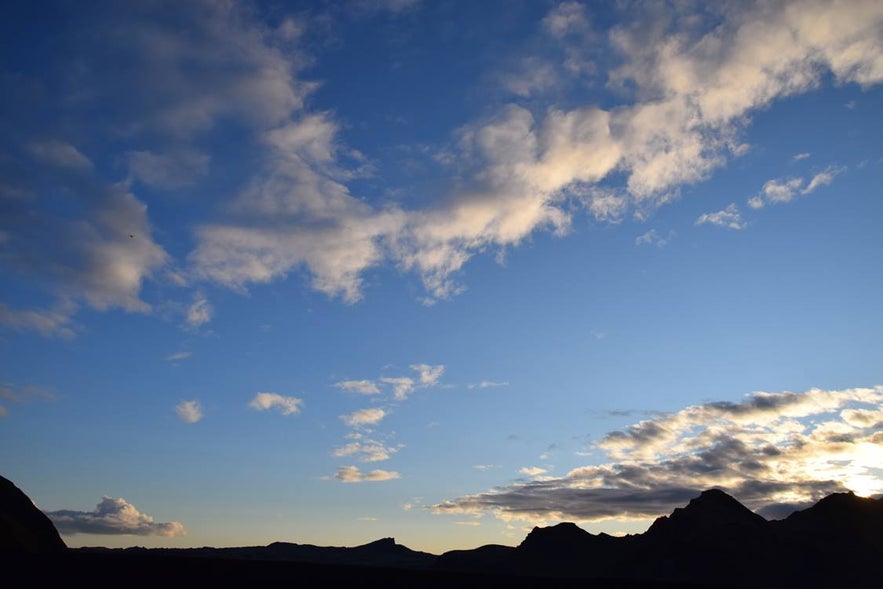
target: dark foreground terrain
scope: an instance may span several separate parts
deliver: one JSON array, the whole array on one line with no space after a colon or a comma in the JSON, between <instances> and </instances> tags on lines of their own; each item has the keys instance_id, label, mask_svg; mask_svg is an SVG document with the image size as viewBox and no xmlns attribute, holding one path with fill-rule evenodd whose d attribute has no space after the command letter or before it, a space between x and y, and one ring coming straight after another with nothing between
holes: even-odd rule
<instances>
[{"instance_id":1,"label":"dark foreground terrain","mask_svg":"<svg viewBox=\"0 0 883 589\"><path fill-rule=\"evenodd\" d=\"M707 490L668 516L659 517L645 533L623 537L591 534L571 523L533 529L518 547L491 545L434 555L409 549L388 538L357 547L325 547L279 542L264 546L227 548L151 549L67 548L52 524L16 486L0 476L0 568L4 581L23 579L32 586L87 584L92 587L152 584L165 586L204 585L237 586L271 586L277 584L341 586L350 583L388 587L576 587L589 588L713 587L881 587L879 563L883 560L883 499L860 498L850 493L831 494L806 510L796 511L784 520L768 521L720 490Z\"/></svg>"},{"instance_id":2,"label":"dark foreground terrain","mask_svg":"<svg viewBox=\"0 0 883 589\"><path fill-rule=\"evenodd\" d=\"M144 554L128 554L120 552L94 553L71 549L67 554L50 556L26 556L5 562L1 555L4 583L10 580L9 587L79 586L100 587L151 586L156 587L258 587L268 586L311 587L344 587L349 586L395 588L486 588L490 587L529 588L638 589L654 587L686 587L683 583L646 582L623 580L548 578L520 575L471 573L426 569L411 569L350 565L340 565L282 561L271 561ZM21 579L18 584L10 581Z\"/></svg>"}]
</instances>

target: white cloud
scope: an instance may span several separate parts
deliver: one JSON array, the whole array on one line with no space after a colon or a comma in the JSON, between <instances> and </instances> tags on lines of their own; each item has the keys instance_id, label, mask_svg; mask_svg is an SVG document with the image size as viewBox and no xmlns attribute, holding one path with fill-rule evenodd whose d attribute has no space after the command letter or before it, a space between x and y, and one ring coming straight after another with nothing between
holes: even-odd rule
<instances>
[{"instance_id":1,"label":"white cloud","mask_svg":"<svg viewBox=\"0 0 883 589\"><path fill-rule=\"evenodd\" d=\"M695 223L696 225L709 224L736 230L743 230L747 225L743 220L740 212L735 203L732 203L723 210L711 213L705 213L699 216Z\"/></svg>"},{"instance_id":2,"label":"white cloud","mask_svg":"<svg viewBox=\"0 0 883 589\"><path fill-rule=\"evenodd\" d=\"M415 389L415 381L409 377L382 377L380 380L382 383L392 385L394 398L398 400L404 400Z\"/></svg>"},{"instance_id":3,"label":"white cloud","mask_svg":"<svg viewBox=\"0 0 883 589\"><path fill-rule=\"evenodd\" d=\"M445 369L444 365L413 364L409 367L418 374L416 379L404 376L400 377L384 377L380 378L380 382L391 385L393 391L393 395L396 400L404 400L415 390L419 388L429 388L437 386L442 375Z\"/></svg>"},{"instance_id":4,"label":"white cloud","mask_svg":"<svg viewBox=\"0 0 883 589\"><path fill-rule=\"evenodd\" d=\"M349 189L362 164L346 165L355 153L340 142L340 124L330 112L306 112L303 101L317 85L301 79L301 69L309 62L296 46L305 28L299 19L283 18L277 27L257 21L256 13L233 2L189 1L171 13L151 4L138 11L98 11L94 35L80 36L76 72L84 92L76 100L104 116L114 135L147 144L127 146L130 177L157 187L179 188L205 176L210 160L193 146L222 122L233 122L261 146L252 178L223 210L226 217L195 227L196 246L189 256L188 278L213 281L240 291L306 270L315 289L354 304L364 295L364 272L385 263L419 275L431 301L463 291L456 277L473 255L515 247L538 230L566 234L579 202L600 222L618 222L631 210L640 216L674 199L681 185L698 182L744 150L740 136L752 113L784 97L808 91L832 76L836 83L878 84L883 77L883 53L876 33L883 19L879 2L858 0L845 4L788 2L744 4L687 15L681 5L671 8L671 18L646 10L612 31L609 39L621 64L607 82L628 96L621 106L544 104L532 110L508 104L487 118L463 125L454 163L458 168L456 189L424 207L373 203ZM53 269L58 295L84 300L94 308L149 312L152 307L140 298L142 285L168 263L168 253L153 241L144 203L121 187L105 183L101 190L83 190L84 215L77 219L43 219L26 229L0 219L0 239L25 243L13 266ZM537 27L563 44L566 71L574 73L591 65L574 43L590 34L587 10L580 2L562 2L553 7ZM62 176L95 168L77 148L60 140L27 143L32 156ZM0 191L27 200L31 190L4 180ZM392 0L377 6L396 11L416 5L410 0ZM542 73L548 62L528 56L526 69ZM806 188L824 185L827 177L821 175ZM57 189L74 185L56 179ZM529 84L521 93L536 92Z\"/></svg>"},{"instance_id":5,"label":"white cloud","mask_svg":"<svg viewBox=\"0 0 883 589\"><path fill-rule=\"evenodd\" d=\"M74 146L66 142L59 140L51 140L43 142L37 142L31 143L28 147L30 154L48 164L62 168L83 171L88 171L92 169L93 165L90 159L81 152Z\"/></svg>"},{"instance_id":6,"label":"white cloud","mask_svg":"<svg viewBox=\"0 0 883 589\"><path fill-rule=\"evenodd\" d=\"M193 328L197 328L211 321L214 309L205 296L200 293L195 293L193 302L187 310L186 317L187 325Z\"/></svg>"},{"instance_id":7,"label":"white cloud","mask_svg":"<svg viewBox=\"0 0 883 589\"><path fill-rule=\"evenodd\" d=\"M444 365L415 364L410 366L412 369L418 372L418 379L421 386L428 387L436 386L445 369Z\"/></svg>"},{"instance_id":8,"label":"white cloud","mask_svg":"<svg viewBox=\"0 0 883 589\"><path fill-rule=\"evenodd\" d=\"M133 151L128 153L128 164L131 175L147 185L170 190L184 188L194 184L208 173L211 156L189 149L185 149L168 153L160 154L148 150L142 151Z\"/></svg>"},{"instance_id":9,"label":"white cloud","mask_svg":"<svg viewBox=\"0 0 883 589\"><path fill-rule=\"evenodd\" d=\"M300 266L306 267L312 274L314 288L331 296L339 296L351 304L361 299L361 272L381 261L384 256L380 241L400 232L404 218L403 213L393 208L377 211L350 193L343 180L351 175L337 164L337 125L325 113L307 116L266 132L263 139L268 159L263 173L255 177L235 201L233 209L243 217L242 224L208 225L198 228L199 246L190 256L195 275L243 290L248 284L269 282Z\"/></svg>"},{"instance_id":10,"label":"white cloud","mask_svg":"<svg viewBox=\"0 0 883 589\"><path fill-rule=\"evenodd\" d=\"M300 411L303 404L302 399L289 396L283 396L279 394L270 392L258 392L250 402L248 407L261 411L276 409L283 415L291 415L296 414Z\"/></svg>"},{"instance_id":11,"label":"white cloud","mask_svg":"<svg viewBox=\"0 0 883 589\"><path fill-rule=\"evenodd\" d=\"M883 385L878 387L837 390L812 389L803 393L753 393L740 402L711 402L641 421L621 430L608 433L594 447L607 455L608 461L576 468L563 476L517 483L438 504L433 508L443 513L473 513L490 512L502 519L597 521L612 518L652 518L690 499L699 491L714 487L725 489L752 509L764 513L781 513L783 507L808 505L829 493L851 489L864 497L883 492L883 483L875 473L883 459L881 428L883 424Z\"/></svg>"},{"instance_id":12,"label":"white cloud","mask_svg":"<svg viewBox=\"0 0 883 589\"><path fill-rule=\"evenodd\" d=\"M801 153L795 154L792 159L795 161L800 161L808 158L811 157L811 154L807 152L803 152Z\"/></svg>"},{"instance_id":13,"label":"white cloud","mask_svg":"<svg viewBox=\"0 0 883 589\"><path fill-rule=\"evenodd\" d=\"M373 482L392 480L400 478L399 472L382 470L378 469L367 472L363 472L355 466L344 466L338 468L334 478L346 483Z\"/></svg>"},{"instance_id":14,"label":"white cloud","mask_svg":"<svg viewBox=\"0 0 883 589\"><path fill-rule=\"evenodd\" d=\"M753 208L760 208L767 204L788 203L801 193L801 188L804 181L800 178L791 178L786 180L773 179L766 182L763 186L761 193L749 200L749 205Z\"/></svg>"},{"instance_id":15,"label":"white cloud","mask_svg":"<svg viewBox=\"0 0 883 589\"><path fill-rule=\"evenodd\" d=\"M66 535L79 534L159 536L169 537L186 535L185 527L179 522L159 523L151 516L140 512L123 498L113 498L105 496L92 512L65 510L54 511L46 513L60 533Z\"/></svg>"},{"instance_id":16,"label":"white cloud","mask_svg":"<svg viewBox=\"0 0 883 589\"><path fill-rule=\"evenodd\" d=\"M192 356L192 352L186 351L176 353L172 354L166 357L166 361L167 360L171 362L175 362L186 359Z\"/></svg>"},{"instance_id":17,"label":"white cloud","mask_svg":"<svg viewBox=\"0 0 883 589\"><path fill-rule=\"evenodd\" d=\"M340 416L340 417L348 426L355 427L360 427L368 425L375 425L381 421L387 414L385 410L378 408L367 408L356 411L352 413Z\"/></svg>"},{"instance_id":18,"label":"white cloud","mask_svg":"<svg viewBox=\"0 0 883 589\"><path fill-rule=\"evenodd\" d=\"M186 423L192 424L200 421L203 417L203 412L200 404L198 400L190 400L188 401L183 401L176 406L175 409L176 413L180 419Z\"/></svg>"},{"instance_id":19,"label":"white cloud","mask_svg":"<svg viewBox=\"0 0 883 589\"><path fill-rule=\"evenodd\" d=\"M731 8L716 15L721 21L703 30L700 15L648 25L658 14L615 29L610 37L624 62L611 76L611 84L634 89L634 103L609 110L588 104L570 109L549 107L540 116L511 104L489 119L462 127L460 134L461 189L426 209L375 208L348 192L346 171L340 168L336 126L327 114L310 115L280 125L266 136L270 165L237 200L242 208L261 215L225 225L205 225L198 232L199 245L191 257L196 275L237 288L278 279L300 266L312 273L314 288L353 303L362 296L362 273L386 261L419 274L431 300L452 296L464 288L454 278L473 255L517 245L537 230L547 229L563 235L570 228L573 201L583 202L598 219L616 221L631 207L640 215L672 200L680 186L705 179L729 158L745 152L739 136L751 113L778 99L813 89L829 71L839 83L877 84L883 77L883 50L871 32L883 19L883 9L870 0L837 7L824 3L751 5ZM584 26L583 8L567 2L552 10L542 26L553 35L569 34ZM626 181L620 192L599 189L598 182L621 173ZM745 223L732 216L724 225L741 229ZM279 224L279 212L297 216Z\"/></svg>"},{"instance_id":20,"label":"white cloud","mask_svg":"<svg viewBox=\"0 0 883 589\"><path fill-rule=\"evenodd\" d=\"M534 477L547 473L547 469L539 467L523 467L519 469L519 473L527 476Z\"/></svg>"},{"instance_id":21,"label":"white cloud","mask_svg":"<svg viewBox=\"0 0 883 589\"><path fill-rule=\"evenodd\" d=\"M369 380L348 380L335 383L334 386L343 390L360 394L370 395L375 394L379 394L380 390L374 382Z\"/></svg>"},{"instance_id":22,"label":"white cloud","mask_svg":"<svg viewBox=\"0 0 883 589\"><path fill-rule=\"evenodd\" d=\"M478 465L474 465L473 468L480 471L487 471L493 469L500 468L500 465L492 464L480 464Z\"/></svg>"}]
</instances>

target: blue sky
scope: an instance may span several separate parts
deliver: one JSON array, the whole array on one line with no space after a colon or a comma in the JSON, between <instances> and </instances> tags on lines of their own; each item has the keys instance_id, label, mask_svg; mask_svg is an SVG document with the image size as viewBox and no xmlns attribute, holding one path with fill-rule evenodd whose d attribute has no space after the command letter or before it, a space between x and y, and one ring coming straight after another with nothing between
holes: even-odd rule
<instances>
[{"instance_id":1,"label":"blue sky","mask_svg":"<svg viewBox=\"0 0 883 589\"><path fill-rule=\"evenodd\" d=\"M770 518L834 492L883 493L883 376L881 364L883 113L883 10L878 2L658 3L341 1L256 3L200 0L185 3L33 2L3 6L0 76L0 469L53 518L69 545L222 546L289 542L352 546L386 536L427 552L519 542L532 526L569 520L595 532L634 533L707 487L718 486Z\"/></svg>"}]
</instances>

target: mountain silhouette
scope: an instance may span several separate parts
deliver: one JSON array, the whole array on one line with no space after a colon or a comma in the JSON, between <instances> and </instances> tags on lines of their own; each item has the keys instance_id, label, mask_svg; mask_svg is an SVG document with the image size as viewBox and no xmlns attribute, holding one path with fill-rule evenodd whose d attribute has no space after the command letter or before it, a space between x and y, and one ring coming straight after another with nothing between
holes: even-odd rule
<instances>
[{"instance_id":1,"label":"mountain silhouette","mask_svg":"<svg viewBox=\"0 0 883 589\"><path fill-rule=\"evenodd\" d=\"M883 559L883 499L860 498L851 493L832 494L782 520L767 521L718 488L706 490L669 515L658 517L645 533L618 537L590 533L570 522L535 528L515 547L492 544L469 550L456 550L437 555L415 551L386 537L357 547L328 547L282 542L261 546L222 548L91 548L67 549L53 525L14 484L0 476L0 557L11 579L16 571L27 574L34 583L88 581L91 586L115 586L120 578L136 576L148 584L168 581L231 584L258 584L309 580L334 586L345 583L380 584L390 587L620 587L880 587L876 565Z\"/></svg>"},{"instance_id":2,"label":"mountain silhouette","mask_svg":"<svg viewBox=\"0 0 883 589\"><path fill-rule=\"evenodd\" d=\"M28 496L9 480L0 475L0 553L9 554L44 554L59 553L67 548L51 521L34 504Z\"/></svg>"},{"instance_id":3,"label":"mountain silhouette","mask_svg":"<svg viewBox=\"0 0 883 589\"><path fill-rule=\"evenodd\" d=\"M275 542L265 546L217 548L208 547L196 548L165 548L153 549L139 548L127 549L131 554L148 552L161 555L199 558L219 558L264 561L276 561L305 562L340 565L359 565L379 567L412 568L425 568L434 563L437 557L428 553L412 550L395 542L394 538L384 538L367 544L355 547L329 547L283 542Z\"/></svg>"}]
</instances>

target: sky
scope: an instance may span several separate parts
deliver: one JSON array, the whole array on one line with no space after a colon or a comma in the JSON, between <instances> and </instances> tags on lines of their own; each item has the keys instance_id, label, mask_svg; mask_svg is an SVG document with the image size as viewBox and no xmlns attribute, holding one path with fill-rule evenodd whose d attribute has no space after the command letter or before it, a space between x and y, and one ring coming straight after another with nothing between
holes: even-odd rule
<instances>
[{"instance_id":1,"label":"sky","mask_svg":"<svg viewBox=\"0 0 883 589\"><path fill-rule=\"evenodd\" d=\"M833 492L883 493L883 230L883 4L877 1L629 2L415 0L111 2L5 2L0 12L0 470L53 519L68 546L245 546L279 541L351 547L385 537L435 554L492 543L516 546L533 526L572 521L593 533L634 534L707 488L719 487L767 518L780 518Z\"/></svg>"}]
</instances>

